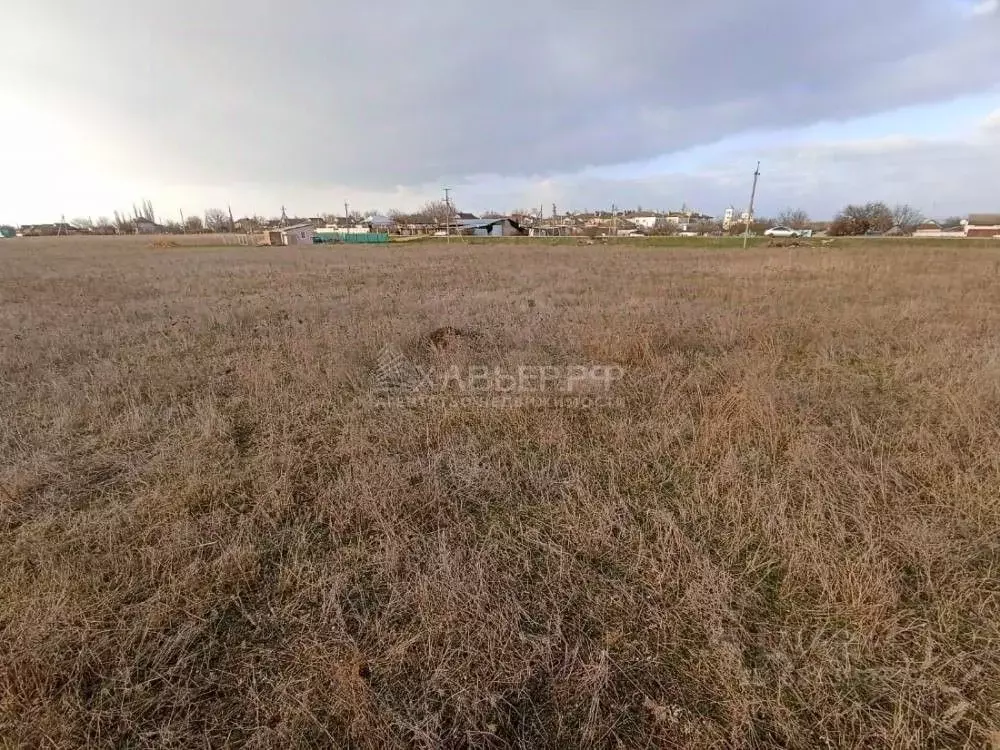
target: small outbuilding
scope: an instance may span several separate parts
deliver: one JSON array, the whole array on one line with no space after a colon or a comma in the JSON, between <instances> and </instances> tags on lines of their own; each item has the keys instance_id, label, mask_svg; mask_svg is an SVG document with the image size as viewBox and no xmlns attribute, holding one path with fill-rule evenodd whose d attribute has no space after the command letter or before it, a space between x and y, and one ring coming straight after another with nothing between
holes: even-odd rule
<instances>
[{"instance_id":1,"label":"small outbuilding","mask_svg":"<svg viewBox=\"0 0 1000 750\"><path fill-rule=\"evenodd\" d=\"M133 221L134 230L136 234L142 234L149 235L166 233L166 229L164 226L160 225L155 222L145 218L138 218Z\"/></svg>"},{"instance_id":2,"label":"small outbuilding","mask_svg":"<svg viewBox=\"0 0 1000 750\"><path fill-rule=\"evenodd\" d=\"M267 234L268 238L268 244L275 246L308 245L312 245L314 240L315 230L311 223L303 223L297 225L270 230Z\"/></svg>"}]
</instances>

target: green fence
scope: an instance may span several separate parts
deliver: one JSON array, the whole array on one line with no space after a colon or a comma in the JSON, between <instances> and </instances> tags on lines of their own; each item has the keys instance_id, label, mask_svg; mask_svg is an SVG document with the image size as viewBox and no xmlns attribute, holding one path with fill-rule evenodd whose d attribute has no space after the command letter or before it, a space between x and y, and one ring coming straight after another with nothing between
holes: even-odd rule
<instances>
[{"instance_id":1,"label":"green fence","mask_svg":"<svg viewBox=\"0 0 1000 750\"><path fill-rule=\"evenodd\" d=\"M314 239L314 243L319 244L331 244L335 243L356 244L381 244L390 242L388 233L317 233Z\"/></svg>"}]
</instances>

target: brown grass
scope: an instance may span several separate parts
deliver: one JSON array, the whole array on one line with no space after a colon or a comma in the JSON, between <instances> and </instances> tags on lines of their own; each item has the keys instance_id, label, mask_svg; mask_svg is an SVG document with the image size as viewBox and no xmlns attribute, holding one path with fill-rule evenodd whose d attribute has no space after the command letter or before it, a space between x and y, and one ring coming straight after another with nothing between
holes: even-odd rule
<instances>
[{"instance_id":1,"label":"brown grass","mask_svg":"<svg viewBox=\"0 0 1000 750\"><path fill-rule=\"evenodd\" d=\"M796 251L420 245L382 248L147 249L148 241L6 241L0 252L0 746L673 747L979 747L1000 744L1000 253L985 247L885 245ZM587 411L440 407L372 409L365 404L366 384L382 345L391 341L420 364L608 363L626 368L613 405ZM449 326L478 333L443 348L422 345L429 333Z\"/></svg>"}]
</instances>

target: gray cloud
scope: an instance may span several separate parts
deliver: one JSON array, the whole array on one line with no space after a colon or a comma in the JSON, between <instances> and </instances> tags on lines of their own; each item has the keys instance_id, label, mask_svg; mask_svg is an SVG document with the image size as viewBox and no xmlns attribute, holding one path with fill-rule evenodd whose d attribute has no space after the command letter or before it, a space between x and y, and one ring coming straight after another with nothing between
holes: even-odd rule
<instances>
[{"instance_id":1,"label":"gray cloud","mask_svg":"<svg viewBox=\"0 0 1000 750\"><path fill-rule=\"evenodd\" d=\"M843 0L838 3L807 3L795 0L701 2L636 0L623 9L582 0L539 3L516 0L500 5L474 0L432 0L428 3L295 0L278 5L264 0L141 4L107 0L98 7L69 0L39 0L13 13L14 45L0 49L0 60L15 88L66 101L81 125L112 137L123 164L170 179L209 183L282 181L313 187L336 183L375 191L476 174L545 175L640 159L712 142L749 129L783 128L864 114L991 89L1000 66L1000 14L962 12L957 0Z\"/></svg>"},{"instance_id":2,"label":"gray cloud","mask_svg":"<svg viewBox=\"0 0 1000 750\"><path fill-rule=\"evenodd\" d=\"M757 206L759 215L773 215L785 207L804 208L817 218L828 218L845 204L879 199L891 203L911 203L930 216L941 218L973 212L1000 212L1000 193L996 188L996 175L1000 173L1000 110L966 133L948 138L885 138L827 143L806 143L762 149L763 166ZM752 169L736 152L724 152L693 171L662 174L633 179L612 179L574 175L539 181L520 181L498 190L484 190L475 183L465 186L475 207L544 205L547 212L552 201L564 208L607 208L613 200L621 207L676 208L683 202L717 216L730 204L742 209L747 205Z\"/></svg>"}]
</instances>

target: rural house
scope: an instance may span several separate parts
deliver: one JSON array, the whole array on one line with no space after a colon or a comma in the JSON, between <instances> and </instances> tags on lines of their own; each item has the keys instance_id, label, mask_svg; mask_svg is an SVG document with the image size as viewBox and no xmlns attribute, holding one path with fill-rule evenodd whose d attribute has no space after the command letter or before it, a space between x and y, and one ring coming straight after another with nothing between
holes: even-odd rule
<instances>
[{"instance_id":1,"label":"rural house","mask_svg":"<svg viewBox=\"0 0 1000 750\"><path fill-rule=\"evenodd\" d=\"M965 230L964 226L952 227L942 227L939 222L932 220L927 220L918 226L913 234L915 237L926 238L965 238Z\"/></svg>"},{"instance_id":2,"label":"rural house","mask_svg":"<svg viewBox=\"0 0 1000 750\"><path fill-rule=\"evenodd\" d=\"M80 233L80 229L66 222L59 222L50 224L22 225L20 229L21 233L24 237L41 236L75 235Z\"/></svg>"},{"instance_id":3,"label":"rural house","mask_svg":"<svg viewBox=\"0 0 1000 750\"><path fill-rule=\"evenodd\" d=\"M966 224L965 231L965 236L969 238L989 238L1000 237L1000 214L971 214Z\"/></svg>"},{"instance_id":4,"label":"rural house","mask_svg":"<svg viewBox=\"0 0 1000 750\"><path fill-rule=\"evenodd\" d=\"M639 215L628 217L637 227L648 230L654 229L661 220L661 218L655 215L649 214L651 215Z\"/></svg>"},{"instance_id":5,"label":"rural house","mask_svg":"<svg viewBox=\"0 0 1000 750\"><path fill-rule=\"evenodd\" d=\"M460 219L452 227L453 232L460 235L495 237L508 236L523 236L527 234L526 230L517 222L510 218L504 217L492 219Z\"/></svg>"},{"instance_id":6,"label":"rural house","mask_svg":"<svg viewBox=\"0 0 1000 750\"><path fill-rule=\"evenodd\" d=\"M682 234L693 232L696 225L704 222L708 222L714 220L712 216L691 211L672 211L667 214L665 221L675 225Z\"/></svg>"},{"instance_id":7,"label":"rural house","mask_svg":"<svg viewBox=\"0 0 1000 750\"><path fill-rule=\"evenodd\" d=\"M315 234L315 230L311 223L306 222L291 226L268 231L267 236L269 245L276 246L309 245L313 244Z\"/></svg>"},{"instance_id":8,"label":"rural house","mask_svg":"<svg viewBox=\"0 0 1000 750\"><path fill-rule=\"evenodd\" d=\"M392 218L382 215L375 215L367 217L363 222L369 229L372 233L388 233L396 230L396 223Z\"/></svg>"},{"instance_id":9,"label":"rural house","mask_svg":"<svg viewBox=\"0 0 1000 750\"><path fill-rule=\"evenodd\" d=\"M138 218L133 221L135 234L160 234L166 232L166 228L146 218Z\"/></svg>"}]
</instances>

